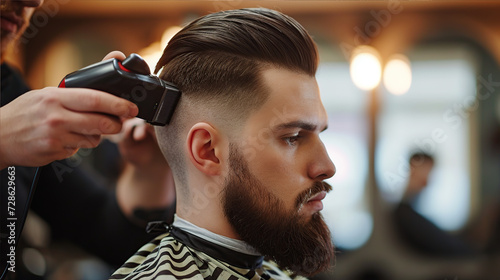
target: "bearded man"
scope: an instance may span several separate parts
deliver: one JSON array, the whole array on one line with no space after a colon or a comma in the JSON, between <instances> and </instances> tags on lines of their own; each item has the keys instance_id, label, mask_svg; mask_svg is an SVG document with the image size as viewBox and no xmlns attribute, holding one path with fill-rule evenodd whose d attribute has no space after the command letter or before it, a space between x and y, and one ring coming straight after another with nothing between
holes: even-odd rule
<instances>
[{"instance_id":1,"label":"bearded man","mask_svg":"<svg viewBox=\"0 0 500 280\"><path fill-rule=\"evenodd\" d=\"M182 96L170 124L156 129L159 144L174 174L177 197L177 214L172 225L165 226L167 232L146 245L115 272L111 279L289 279L292 275L310 276L329 268L334 258L334 250L329 231L319 211L323 209L322 200L331 187L323 181L335 175L335 168L318 134L327 128L328 117L321 101L315 75L318 62L317 48L311 37L297 21L281 13L266 9L243 9L220 12L201 17L188 25L172 38L157 65L156 71L161 70L160 77L177 85L182 90Z\"/></svg>"}]
</instances>

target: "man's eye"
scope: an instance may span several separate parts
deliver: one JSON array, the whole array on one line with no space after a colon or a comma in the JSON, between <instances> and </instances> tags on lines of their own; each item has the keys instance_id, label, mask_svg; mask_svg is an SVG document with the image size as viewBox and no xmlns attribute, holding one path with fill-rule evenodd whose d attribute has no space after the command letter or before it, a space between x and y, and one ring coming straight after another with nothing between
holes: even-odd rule
<instances>
[{"instance_id":1,"label":"man's eye","mask_svg":"<svg viewBox=\"0 0 500 280\"><path fill-rule=\"evenodd\" d=\"M295 136L284 137L283 139L285 142L286 143L291 146L296 145L298 140L299 140L300 136L298 135L293 135Z\"/></svg>"}]
</instances>

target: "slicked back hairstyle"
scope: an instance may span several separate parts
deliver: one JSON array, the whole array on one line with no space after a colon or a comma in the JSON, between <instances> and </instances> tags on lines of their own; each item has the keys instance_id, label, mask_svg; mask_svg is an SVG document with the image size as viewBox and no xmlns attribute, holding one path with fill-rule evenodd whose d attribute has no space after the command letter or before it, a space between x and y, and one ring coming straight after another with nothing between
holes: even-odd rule
<instances>
[{"instance_id":1,"label":"slicked back hairstyle","mask_svg":"<svg viewBox=\"0 0 500 280\"><path fill-rule=\"evenodd\" d=\"M163 128L157 129L159 143L175 174L182 174L182 158L179 154L182 143L179 134L183 128L184 118L195 113L203 112L217 119L223 127L225 123L237 128L236 123L245 119L251 111L257 109L267 100L268 92L260 80L262 70L272 67L285 69L314 76L316 72L318 61L316 45L306 31L297 21L277 11L261 8L253 8L218 12L204 16L190 23L175 35L168 44L156 67L155 72L161 71L159 77L178 86L182 93L179 105L169 125Z\"/></svg>"}]
</instances>

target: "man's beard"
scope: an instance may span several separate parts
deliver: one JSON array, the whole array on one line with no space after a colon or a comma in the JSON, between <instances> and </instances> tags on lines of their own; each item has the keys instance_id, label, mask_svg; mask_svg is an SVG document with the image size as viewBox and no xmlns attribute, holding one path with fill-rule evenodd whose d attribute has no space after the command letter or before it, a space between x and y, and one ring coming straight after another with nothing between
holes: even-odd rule
<instances>
[{"instance_id":1,"label":"man's beard","mask_svg":"<svg viewBox=\"0 0 500 280\"><path fill-rule=\"evenodd\" d=\"M328 268L335 257L334 252L334 246L331 240L330 232L320 213L315 213L309 218L299 213L299 209L311 196L321 191L331 191L331 186L322 182L316 183L297 197L295 208L291 211L286 210L283 201L267 190L265 185L250 173L247 164L238 149L231 145L229 158L230 164L230 174L226 179L222 199L225 215L241 239L259 251L263 255L272 259L283 269L288 269L297 274L305 276L311 276Z\"/></svg>"}]
</instances>

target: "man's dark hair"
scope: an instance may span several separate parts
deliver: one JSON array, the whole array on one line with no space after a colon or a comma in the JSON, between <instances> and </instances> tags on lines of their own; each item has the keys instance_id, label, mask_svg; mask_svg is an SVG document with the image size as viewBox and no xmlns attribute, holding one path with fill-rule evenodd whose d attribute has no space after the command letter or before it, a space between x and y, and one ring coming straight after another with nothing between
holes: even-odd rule
<instances>
[{"instance_id":1,"label":"man's dark hair","mask_svg":"<svg viewBox=\"0 0 500 280\"><path fill-rule=\"evenodd\" d=\"M314 76L318 65L318 57L316 45L303 27L293 19L279 12L262 8L224 11L207 15L192 22L175 35L168 44L156 67L156 72L162 70L159 76L164 80L174 83L183 92L179 104L169 125L157 130L160 145L174 173L182 177L183 167L182 157L179 153L182 143L178 136L189 123L189 118L194 114L216 118L222 126L226 125L233 129L237 128L240 121L245 120L250 112L260 107L267 99L268 91L262 83L261 74L263 70L274 67Z\"/></svg>"},{"instance_id":2,"label":"man's dark hair","mask_svg":"<svg viewBox=\"0 0 500 280\"><path fill-rule=\"evenodd\" d=\"M424 151L417 151L412 153L409 160L410 166L418 166L425 162L435 163L434 162L434 157L430 154Z\"/></svg>"},{"instance_id":3,"label":"man's dark hair","mask_svg":"<svg viewBox=\"0 0 500 280\"><path fill-rule=\"evenodd\" d=\"M211 67L214 69L223 70L221 74L236 72L239 65L249 61L255 64L264 63L314 75L317 67L318 58L315 44L305 29L297 22L293 18L273 10L259 8L257 9L245 9L225 11L207 15L192 22L184 28L171 39L156 67L155 73L165 66L169 66L162 72L162 77L180 86L182 91L190 89L184 87L202 82L205 80L194 81L189 77ZM181 69L175 69L176 64L180 64L187 60L193 60L200 63ZM211 78L215 80L219 77L217 73L210 73ZM211 84L207 87L217 91L219 88ZM207 59L203 61L198 60L202 57ZM226 65L233 67L218 68Z\"/></svg>"}]
</instances>

